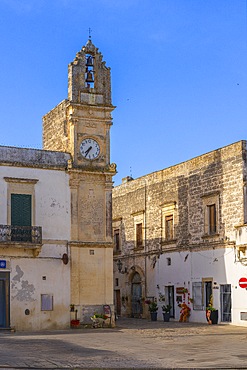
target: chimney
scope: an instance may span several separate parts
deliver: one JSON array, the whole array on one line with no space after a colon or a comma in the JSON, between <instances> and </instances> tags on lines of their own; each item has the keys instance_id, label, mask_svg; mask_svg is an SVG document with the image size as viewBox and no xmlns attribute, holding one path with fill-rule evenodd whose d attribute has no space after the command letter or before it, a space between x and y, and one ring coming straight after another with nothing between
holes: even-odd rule
<instances>
[{"instance_id":1,"label":"chimney","mask_svg":"<svg viewBox=\"0 0 247 370\"><path fill-rule=\"evenodd\" d=\"M122 178L122 184L126 183L133 180L134 179L130 176L126 176L128 177Z\"/></svg>"}]
</instances>

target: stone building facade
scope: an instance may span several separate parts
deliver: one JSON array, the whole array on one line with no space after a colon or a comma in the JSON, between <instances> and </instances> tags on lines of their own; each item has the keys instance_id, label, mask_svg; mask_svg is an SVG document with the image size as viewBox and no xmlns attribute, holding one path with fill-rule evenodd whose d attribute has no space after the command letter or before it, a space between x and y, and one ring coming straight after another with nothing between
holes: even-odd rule
<instances>
[{"instance_id":1,"label":"stone building facade","mask_svg":"<svg viewBox=\"0 0 247 370\"><path fill-rule=\"evenodd\" d=\"M103 313L104 305L108 312L114 312L113 301L113 261L112 224L112 178L116 172L116 165L110 163L110 130L112 123L111 113L114 108L111 102L110 68L106 66L102 55L89 39L70 65L68 73L68 97L43 117L43 150L0 147L0 190L1 194L0 207L0 328L7 328L14 325L17 330L36 330L69 327L71 319L77 319L82 323L89 323L93 312ZM74 309L70 313L70 305ZM114 324L114 314L111 322Z\"/></svg>"},{"instance_id":2,"label":"stone building facade","mask_svg":"<svg viewBox=\"0 0 247 370\"><path fill-rule=\"evenodd\" d=\"M247 294L238 281L247 276L246 264L247 260L246 248L247 244L246 161L246 141L242 141L197 157L185 162L147 175L137 179L125 178L120 186L115 187L113 191L114 274L114 286L115 302L118 316L149 316L145 299L156 300L159 306L159 316L161 320L161 307L165 302L173 307L170 312L175 321L180 318L180 303L185 301L191 309L190 321L205 322L205 310L211 299L219 312L219 321L224 322L231 322L238 325L247 325Z\"/></svg>"}]
</instances>

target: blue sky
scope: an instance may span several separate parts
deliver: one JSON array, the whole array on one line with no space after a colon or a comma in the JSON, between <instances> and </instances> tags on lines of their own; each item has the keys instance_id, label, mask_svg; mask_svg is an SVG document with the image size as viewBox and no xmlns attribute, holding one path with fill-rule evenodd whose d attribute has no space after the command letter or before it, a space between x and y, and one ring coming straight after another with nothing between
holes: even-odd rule
<instances>
[{"instance_id":1,"label":"blue sky","mask_svg":"<svg viewBox=\"0 0 247 370\"><path fill-rule=\"evenodd\" d=\"M88 28L92 28L92 40L102 53L107 66L111 66L113 102L117 107L113 114L113 124L111 132L111 161L117 164L118 173L114 179L117 186L123 177L131 175L135 178L187 160L207 152L243 139L247 139L246 129L247 115L247 53L246 0L86 0L0 0L0 30L1 34L0 85L1 110L0 123L1 130L0 145L42 148L42 116L67 97L67 66L88 39Z\"/></svg>"}]
</instances>

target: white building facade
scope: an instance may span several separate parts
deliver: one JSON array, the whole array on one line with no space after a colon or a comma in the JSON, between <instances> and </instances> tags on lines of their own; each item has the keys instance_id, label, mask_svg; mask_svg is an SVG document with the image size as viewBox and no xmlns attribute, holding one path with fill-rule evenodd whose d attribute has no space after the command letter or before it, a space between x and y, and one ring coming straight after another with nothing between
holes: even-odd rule
<instances>
[{"instance_id":1,"label":"white building facade","mask_svg":"<svg viewBox=\"0 0 247 370\"><path fill-rule=\"evenodd\" d=\"M0 147L1 164L0 169L0 225L0 324L2 328L14 327L18 330L35 330L68 327L70 318L69 308L70 302L70 265L65 263L69 257L68 242L70 238L70 202L69 177L65 170L70 156L69 154L30 149Z\"/></svg>"}]
</instances>

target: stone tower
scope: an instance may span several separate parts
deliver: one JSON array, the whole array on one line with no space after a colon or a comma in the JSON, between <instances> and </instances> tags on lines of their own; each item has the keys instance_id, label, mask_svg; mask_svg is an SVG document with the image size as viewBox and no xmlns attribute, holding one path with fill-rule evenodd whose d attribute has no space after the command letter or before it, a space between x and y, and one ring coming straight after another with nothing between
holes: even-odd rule
<instances>
[{"instance_id":1,"label":"stone tower","mask_svg":"<svg viewBox=\"0 0 247 370\"><path fill-rule=\"evenodd\" d=\"M68 174L70 178L71 206L71 239L68 244L70 252L71 280L71 303L77 307L80 320L84 323L92 313L101 310L103 305L113 305L113 275L112 228L111 224L112 218L112 177L116 172L116 165L110 163L110 128L112 124L111 113L115 107L111 104L111 92L110 69L106 66L102 55L89 39L85 46L77 53L73 62L68 65L68 97L43 117L43 149L67 152L71 153L71 160L68 164Z\"/></svg>"}]
</instances>

